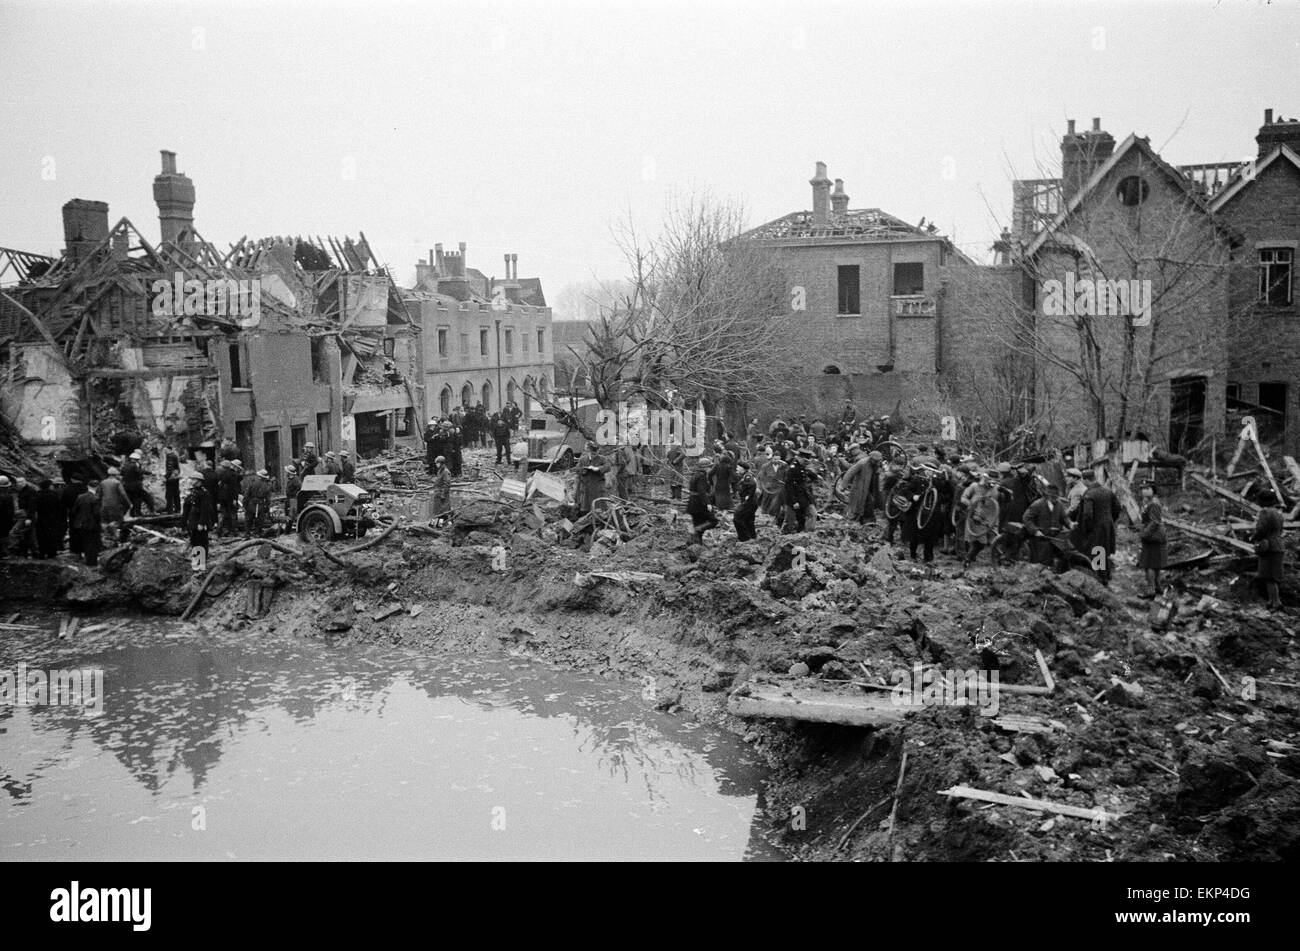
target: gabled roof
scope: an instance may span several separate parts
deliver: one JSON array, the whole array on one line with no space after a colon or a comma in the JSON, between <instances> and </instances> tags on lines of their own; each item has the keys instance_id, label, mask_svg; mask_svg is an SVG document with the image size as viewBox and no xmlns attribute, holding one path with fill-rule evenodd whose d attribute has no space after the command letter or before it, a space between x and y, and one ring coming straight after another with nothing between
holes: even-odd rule
<instances>
[{"instance_id":1,"label":"gabled roof","mask_svg":"<svg viewBox=\"0 0 1300 951\"><path fill-rule=\"evenodd\" d=\"M828 224L819 226L814 223L812 211L794 212L742 233L738 238L756 240L774 240L816 238L861 238L871 240L945 240L942 236L908 224L894 216L875 208L869 209L851 209L842 214L828 214Z\"/></svg>"},{"instance_id":2,"label":"gabled roof","mask_svg":"<svg viewBox=\"0 0 1300 951\"><path fill-rule=\"evenodd\" d=\"M1051 223L1039 231L1023 252L1027 256L1031 256L1041 249L1124 159L1130 151L1137 150L1159 171L1163 173L1192 203L1207 215L1219 230L1231 237L1237 236L1233 230L1215 218L1209 205L1190 187L1186 177L1157 154L1151 147L1148 139L1138 137L1131 132L1114 152L1088 179L1069 200Z\"/></svg>"},{"instance_id":3,"label":"gabled roof","mask_svg":"<svg viewBox=\"0 0 1300 951\"><path fill-rule=\"evenodd\" d=\"M1280 158L1284 159L1300 170L1300 155L1285 144L1280 144L1265 157L1247 165L1214 197L1209 207L1216 212L1229 202L1238 194L1254 182L1260 173Z\"/></svg>"}]
</instances>

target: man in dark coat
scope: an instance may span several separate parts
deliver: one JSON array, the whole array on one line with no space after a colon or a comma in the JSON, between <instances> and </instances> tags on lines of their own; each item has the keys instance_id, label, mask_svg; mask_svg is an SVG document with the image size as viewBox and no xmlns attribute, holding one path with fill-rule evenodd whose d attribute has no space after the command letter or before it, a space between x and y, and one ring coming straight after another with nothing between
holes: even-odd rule
<instances>
[{"instance_id":1,"label":"man in dark coat","mask_svg":"<svg viewBox=\"0 0 1300 951\"><path fill-rule=\"evenodd\" d=\"M76 500L86 489L85 480L79 475L71 475L61 494L61 500L64 507L66 523L69 529L68 536L69 553L80 556L82 552L81 543L82 537L71 530L71 519Z\"/></svg>"},{"instance_id":2,"label":"man in dark coat","mask_svg":"<svg viewBox=\"0 0 1300 951\"><path fill-rule=\"evenodd\" d=\"M804 531L808 512L812 499L810 476L806 467L807 459L807 450L801 450L799 454L793 456L786 472L784 481L785 509L782 534L791 534Z\"/></svg>"},{"instance_id":3,"label":"man in dark coat","mask_svg":"<svg viewBox=\"0 0 1300 951\"><path fill-rule=\"evenodd\" d=\"M758 506L757 483L751 472L751 467L748 462L742 461L736 464L738 472L737 491L738 504L734 514L734 523L738 540L744 541L756 539L755 518Z\"/></svg>"},{"instance_id":4,"label":"man in dark coat","mask_svg":"<svg viewBox=\"0 0 1300 951\"><path fill-rule=\"evenodd\" d=\"M863 455L852 464L840 479L841 491L848 490L848 500L846 506L845 517L863 524L873 522L875 517L875 500L879 490L879 468L883 461L883 454L873 451Z\"/></svg>"},{"instance_id":5,"label":"man in dark coat","mask_svg":"<svg viewBox=\"0 0 1300 951\"><path fill-rule=\"evenodd\" d=\"M301 471L302 476L312 475L315 474L320 461L314 443L306 443L304 447L303 464Z\"/></svg>"},{"instance_id":6,"label":"man in dark coat","mask_svg":"<svg viewBox=\"0 0 1300 951\"><path fill-rule=\"evenodd\" d=\"M204 480L200 477L191 479L190 490L182 505L182 521L188 531L190 548L202 548L206 557L209 550L209 533L216 520L215 503L208 491Z\"/></svg>"},{"instance_id":7,"label":"man in dark coat","mask_svg":"<svg viewBox=\"0 0 1300 951\"><path fill-rule=\"evenodd\" d=\"M228 460L223 463L218 475L217 496L216 500L220 513L220 534L225 535L234 535L238 530L236 508L242 490L241 483L242 468L237 460Z\"/></svg>"},{"instance_id":8,"label":"man in dark coat","mask_svg":"<svg viewBox=\"0 0 1300 951\"><path fill-rule=\"evenodd\" d=\"M355 484L356 472L348 450L342 450L339 455L339 482L346 484Z\"/></svg>"},{"instance_id":9,"label":"man in dark coat","mask_svg":"<svg viewBox=\"0 0 1300 951\"><path fill-rule=\"evenodd\" d=\"M271 493L269 473L263 469L248 475L243 481L241 488L245 518L246 537L251 538L255 530L260 533L264 528L269 517Z\"/></svg>"},{"instance_id":10,"label":"man in dark coat","mask_svg":"<svg viewBox=\"0 0 1300 951\"><path fill-rule=\"evenodd\" d=\"M155 506L144 485L145 476L142 453L137 448L121 466L121 479L123 487L130 502L130 514L134 517L140 517L145 506L151 515L155 513Z\"/></svg>"},{"instance_id":11,"label":"man in dark coat","mask_svg":"<svg viewBox=\"0 0 1300 951\"><path fill-rule=\"evenodd\" d=\"M710 473L710 478L713 497L713 506L720 511L729 511L732 507L732 490L736 475L735 458L723 448L720 441L717 445L718 451L717 460Z\"/></svg>"},{"instance_id":12,"label":"man in dark coat","mask_svg":"<svg viewBox=\"0 0 1300 951\"><path fill-rule=\"evenodd\" d=\"M1072 539L1076 548L1084 555L1095 561L1100 549L1104 552L1097 574L1103 584L1109 584L1113 557L1116 547L1116 523L1121 513L1121 506L1117 497L1111 490L1097 482L1094 471L1090 469L1083 472L1084 481L1088 486L1080 502L1078 518Z\"/></svg>"},{"instance_id":13,"label":"man in dark coat","mask_svg":"<svg viewBox=\"0 0 1300 951\"><path fill-rule=\"evenodd\" d=\"M685 481L684 470L686 455L685 449L679 445L673 445L666 452L667 475L671 499L680 500Z\"/></svg>"},{"instance_id":14,"label":"man in dark coat","mask_svg":"<svg viewBox=\"0 0 1300 951\"><path fill-rule=\"evenodd\" d=\"M285 516L291 520L295 518L297 513L297 498L302 486L302 481L295 466L289 464L285 469Z\"/></svg>"},{"instance_id":15,"label":"man in dark coat","mask_svg":"<svg viewBox=\"0 0 1300 951\"><path fill-rule=\"evenodd\" d=\"M86 486L81 486L82 492L74 500L70 521L71 530L78 540L78 550L82 553L86 565L93 567L97 566L102 540L102 528L100 516L100 502L95 490L100 486L97 480L93 480Z\"/></svg>"},{"instance_id":16,"label":"man in dark coat","mask_svg":"<svg viewBox=\"0 0 1300 951\"><path fill-rule=\"evenodd\" d=\"M576 503L579 515L584 515L591 511L594 500L605 494L605 473L610 469L610 463L599 454L596 442L588 442L586 450L577 463Z\"/></svg>"},{"instance_id":17,"label":"man in dark coat","mask_svg":"<svg viewBox=\"0 0 1300 951\"><path fill-rule=\"evenodd\" d=\"M1071 526L1066 504L1060 498L1060 490L1055 482L1048 482L1046 489L1046 495L1035 500L1025 512L1023 524L1029 541L1031 560L1035 563L1062 570L1065 565L1068 542L1068 531Z\"/></svg>"},{"instance_id":18,"label":"man in dark coat","mask_svg":"<svg viewBox=\"0 0 1300 951\"><path fill-rule=\"evenodd\" d=\"M691 516L693 525L692 536L692 543L702 543L707 530L717 527L718 521L712 512L710 506L711 498L709 466L704 458L699 458L696 462L690 478L686 511Z\"/></svg>"},{"instance_id":19,"label":"man in dark coat","mask_svg":"<svg viewBox=\"0 0 1300 951\"><path fill-rule=\"evenodd\" d=\"M447 458L449 471L454 478L458 478L462 475L463 467L463 447L464 437L462 429L453 421L447 431L447 443L444 451Z\"/></svg>"},{"instance_id":20,"label":"man in dark coat","mask_svg":"<svg viewBox=\"0 0 1300 951\"><path fill-rule=\"evenodd\" d=\"M43 559L54 558L62 546L66 528L67 513L59 493L48 478L41 483L33 504L33 511L36 527L38 557Z\"/></svg>"},{"instance_id":21,"label":"man in dark coat","mask_svg":"<svg viewBox=\"0 0 1300 951\"><path fill-rule=\"evenodd\" d=\"M493 414L491 424L491 430L496 450L496 464L500 466L504 452L506 465L512 465L510 438L511 438L511 427L508 421L499 414Z\"/></svg>"},{"instance_id":22,"label":"man in dark coat","mask_svg":"<svg viewBox=\"0 0 1300 951\"><path fill-rule=\"evenodd\" d=\"M169 514L179 513L181 504L180 495L180 463L179 456L175 448L168 448L165 456L164 465L165 512Z\"/></svg>"}]
</instances>

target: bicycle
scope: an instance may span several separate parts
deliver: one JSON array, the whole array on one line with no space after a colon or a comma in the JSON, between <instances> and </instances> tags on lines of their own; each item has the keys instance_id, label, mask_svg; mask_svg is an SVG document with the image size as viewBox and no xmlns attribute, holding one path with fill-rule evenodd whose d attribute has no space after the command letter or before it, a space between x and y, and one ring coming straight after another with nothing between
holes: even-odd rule
<instances>
[{"instance_id":1,"label":"bicycle","mask_svg":"<svg viewBox=\"0 0 1300 951\"><path fill-rule=\"evenodd\" d=\"M938 488L935 484L936 479L944 476L941 469L923 464L914 468L913 472L894 490L886 501L885 511L887 517L894 521L911 511L914 502L918 502L915 519L918 530L924 530L930 523L938 509L939 497ZM909 497L906 489L919 474L924 477L924 487L920 492Z\"/></svg>"}]
</instances>

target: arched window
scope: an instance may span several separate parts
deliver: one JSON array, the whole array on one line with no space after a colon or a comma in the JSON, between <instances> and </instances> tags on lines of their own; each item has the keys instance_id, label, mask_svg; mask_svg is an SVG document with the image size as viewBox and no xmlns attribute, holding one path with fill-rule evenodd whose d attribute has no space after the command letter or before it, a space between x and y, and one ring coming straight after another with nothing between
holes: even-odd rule
<instances>
[{"instance_id":1,"label":"arched window","mask_svg":"<svg viewBox=\"0 0 1300 951\"><path fill-rule=\"evenodd\" d=\"M450 385L445 385L440 394L440 407L442 416L449 416L451 408L452 391Z\"/></svg>"},{"instance_id":2,"label":"arched window","mask_svg":"<svg viewBox=\"0 0 1300 951\"><path fill-rule=\"evenodd\" d=\"M467 383L463 387L461 393L461 403L463 407L467 409L472 407L474 402L474 390L471 384Z\"/></svg>"},{"instance_id":3,"label":"arched window","mask_svg":"<svg viewBox=\"0 0 1300 951\"><path fill-rule=\"evenodd\" d=\"M543 373L538 380L538 390L539 396L543 399L549 399L549 387L547 374Z\"/></svg>"},{"instance_id":4,"label":"arched window","mask_svg":"<svg viewBox=\"0 0 1300 951\"><path fill-rule=\"evenodd\" d=\"M492 397L493 389L490 381L485 381L481 388L482 396L482 401L484 409L488 413L492 412Z\"/></svg>"},{"instance_id":5,"label":"arched window","mask_svg":"<svg viewBox=\"0 0 1300 951\"><path fill-rule=\"evenodd\" d=\"M530 419L533 411L533 394L536 389L536 383L532 376L525 378L523 386L523 402L522 407L524 419Z\"/></svg>"},{"instance_id":6,"label":"arched window","mask_svg":"<svg viewBox=\"0 0 1300 951\"><path fill-rule=\"evenodd\" d=\"M834 375L842 374L839 367L835 365L828 365L821 371L825 374Z\"/></svg>"},{"instance_id":7,"label":"arched window","mask_svg":"<svg viewBox=\"0 0 1300 951\"><path fill-rule=\"evenodd\" d=\"M507 402L518 402L518 388L513 378L507 382L506 398Z\"/></svg>"}]
</instances>

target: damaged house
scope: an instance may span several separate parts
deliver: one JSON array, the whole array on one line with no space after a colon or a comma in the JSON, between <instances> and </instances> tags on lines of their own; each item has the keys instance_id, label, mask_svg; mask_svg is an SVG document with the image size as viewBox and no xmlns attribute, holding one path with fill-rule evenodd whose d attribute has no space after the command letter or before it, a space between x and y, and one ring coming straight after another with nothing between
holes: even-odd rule
<instances>
[{"instance_id":1,"label":"damaged house","mask_svg":"<svg viewBox=\"0 0 1300 951\"><path fill-rule=\"evenodd\" d=\"M389 275L374 258L363 234L358 240L242 239L223 254L200 236L194 225L195 190L190 178L176 171L175 153L162 152L162 169L153 184L162 235L155 246L125 217L111 226L106 203L74 199L63 206L65 249L57 258L0 248L0 411L33 456L66 464L143 445L152 450L170 442L188 456L213 455L226 443L235 446L246 465L267 469L277 481L285 463L313 441L320 450L347 448L364 453L384 448L413 426L417 398L408 380L418 378L417 332Z\"/></svg>"}]
</instances>

